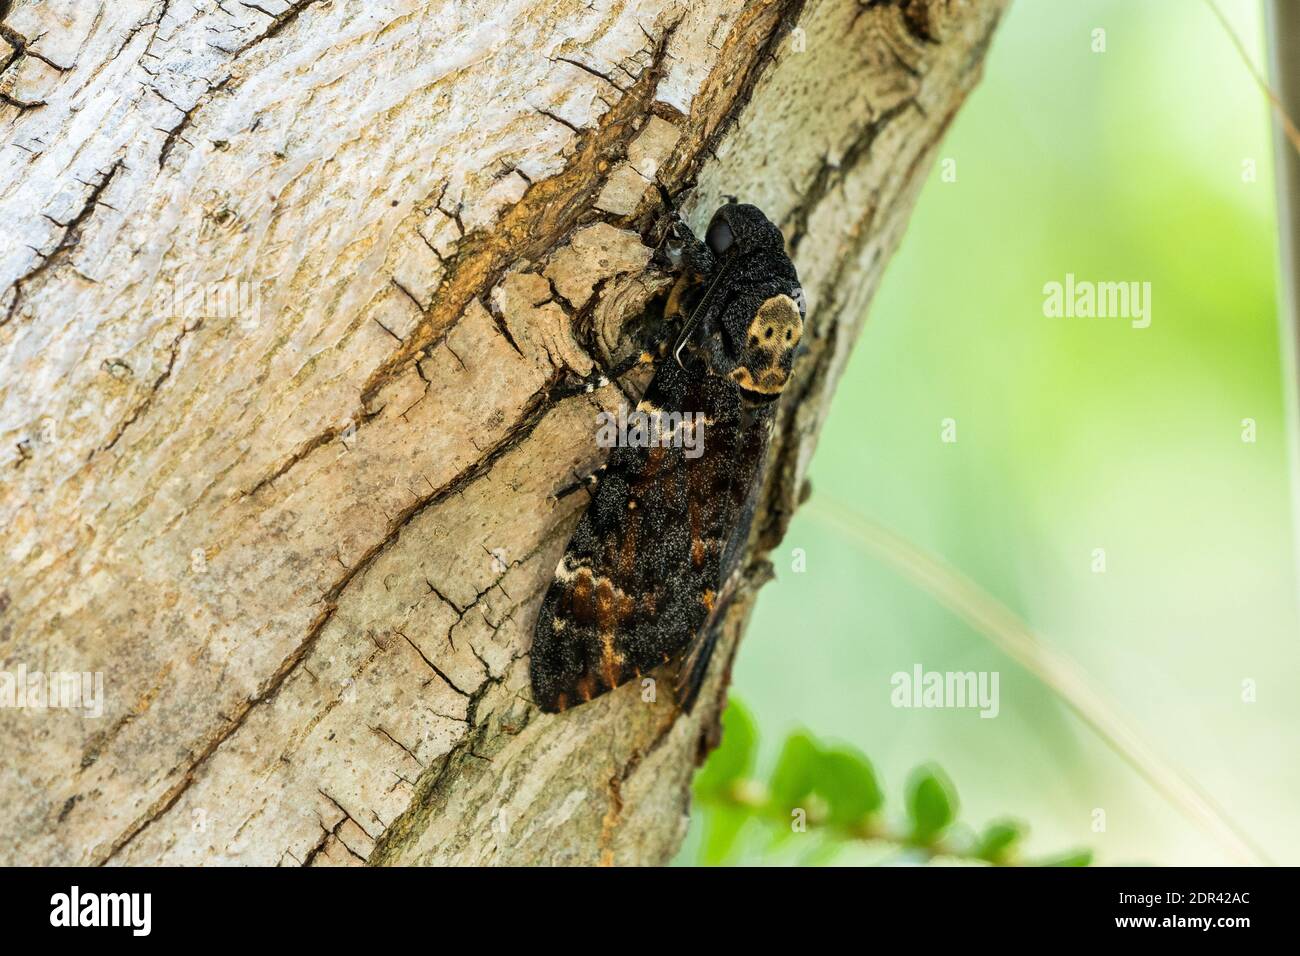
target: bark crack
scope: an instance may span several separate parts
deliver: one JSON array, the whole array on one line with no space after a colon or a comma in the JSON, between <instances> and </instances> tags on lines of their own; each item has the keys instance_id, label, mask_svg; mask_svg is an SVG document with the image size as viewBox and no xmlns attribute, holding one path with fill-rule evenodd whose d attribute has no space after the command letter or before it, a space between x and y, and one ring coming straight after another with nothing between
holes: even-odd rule
<instances>
[{"instance_id":1,"label":"bark crack","mask_svg":"<svg viewBox=\"0 0 1300 956\"><path fill-rule=\"evenodd\" d=\"M181 117L174 126L165 131L165 137L159 152L158 165L160 170L164 167L167 159L178 140L192 146L183 136L192 123L196 112L206 103L213 94L224 91L233 80L233 74L227 74L224 78L212 85L197 98L192 106L186 109L168 99L156 88L150 87L153 92L171 106L181 112Z\"/></svg>"},{"instance_id":2,"label":"bark crack","mask_svg":"<svg viewBox=\"0 0 1300 956\"><path fill-rule=\"evenodd\" d=\"M324 0L304 0L304 2L291 6L279 15L271 15L266 11L249 3L242 5L254 8L270 17L272 21L268 28L260 35L247 41L234 52L235 57L241 56L254 46L278 35L295 22L307 8L322 2Z\"/></svg>"},{"instance_id":3,"label":"bark crack","mask_svg":"<svg viewBox=\"0 0 1300 956\"><path fill-rule=\"evenodd\" d=\"M185 769L179 781L166 791L134 826L114 842L100 864L110 861L154 822L170 810L195 781L198 772L219 747L239 729L256 706L274 698L288 677L306 657L337 610L339 597L353 580L399 539L405 527L428 509L457 494L492 468L496 461L530 435L553 405L549 393L555 382L554 378L531 399L511 429L477 460L432 493L416 501L391 522L388 532L330 587L322 599L324 606L304 639L277 668L256 695L243 701L225 727L215 734ZM473 696L459 690L447 679L448 685L473 701ZM489 673L487 683L494 680Z\"/></svg>"},{"instance_id":4,"label":"bark crack","mask_svg":"<svg viewBox=\"0 0 1300 956\"><path fill-rule=\"evenodd\" d=\"M868 156L873 145L888 126L910 108L918 106L914 95L885 110L863 127L837 161L825 160L803 192L803 198L783 225L789 229L789 243L792 254L796 254L807 232L808 217L821 201L843 182L846 176Z\"/></svg>"},{"instance_id":5,"label":"bark crack","mask_svg":"<svg viewBox=\"0 0 1300 956\"><path fill-rule=\"evenodd\" d=\"M429 358L474 299L479 298L496 286L515 262L535 258L556 247L574 228L589 221L608 221L609 217L595 209L594 202L616 160L624 154L652 100L667 59L667 47L676 28L675 23L664 32L643 75L606 114L596 128L580 135L580 142L570 163L559 173L530 185L522 198L506 210L490 228L464 232L456 253L446 259L447 270L427 309L421 307L421 319L393 353L373 371L362 390L361 404L364 409L377 392L412 362ZM258 481L253 490L279 477L338 434L330 429L310 439L270 477ZM507 330L502 330L511 345L520 350ZM437 206L440 212L459 221L456 215ZM359 416L359 424L369 419Z\"/></svg>"},{"instance_id":6,"label":"bark crack","mask_svg":"<svg viewBox=\"0 0 1300 956\"><path fill-rule=\"evenodd\" d=\"M178 358L183 340L191 333L196 331L202 327L203 320L199 319L192 326L183 326L180 332L175 336L170 344L167 364L151 385L145 397L115 429L107 442L97 450L92 450L87 460L94 457L98 452L107 451L113 448L128 428L140 418L150 408L157 393L162 386L171 376Z\"/></svg>"},{"instance_id":7,"label":"bark crack","mask_svg":"<svg viewBox=\"0 0 1300 956\"><path fill-rule=\"evenodd\" d=\"M12 297L4 319L0 324L0 328L12 320L22 304L28 284L40 277L62 257L79 244L83 229L101 202L101 198L125 163L119 157L101 175L98 182L91 186L90 191L79 209L67 223L53 250L47 254L38 253L42 258L34 267L14 281L10 288Z\"/></svg>"}]
</instances>

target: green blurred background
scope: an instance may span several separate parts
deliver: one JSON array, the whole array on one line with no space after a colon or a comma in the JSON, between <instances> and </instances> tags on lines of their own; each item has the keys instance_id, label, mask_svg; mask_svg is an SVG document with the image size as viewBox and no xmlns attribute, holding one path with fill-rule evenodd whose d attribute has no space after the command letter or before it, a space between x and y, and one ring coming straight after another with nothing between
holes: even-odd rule
<instances>
[{"instance_id":1,"label":"green blurred background","mask_svg":"<svg viewBox=\"0 0 1300 956\"><path fill-rule=\"evenodd\" d=\"M1300 863L1300 694L1300 671L1283 378L1277 315L1275 209L1269 106L1208 6L1197 0L1015 0L993 43L983 79L938 153L956 160L957 181L945 182L936 164L841 383L812 468L813 496L774 555L778 580L764 589L735 667L732 694L747 703L759 728L759 775L769 771L786 735L797 728L857 747L874 762L895 813L910 769L934 760L957 784L964 819L977 826L1006 814L1030 824L1030 853L1090 846L1099 863L1233 863L1224 846L1145 781L1046 686L853 537L840 515L859 513L947 561L1024 619L1042 642L1068 655L1163 758L1201 787L1274 862ZM971 710L897 709L890 705L890 676L920 663L928 670L999 671L1001 714L989 721ZM1045 318L1042 287L1069 272L1082 279L1152 283L1152 325L1134 330L1126 319ZM743 831L728 862L795 862L808 859L793 840L774 848L756 823ZM1265 65L1263 15L1255 0L1218 0L1255 63ZM699 862L710 808L699 806L678 862ZM847 862L898 859L866 843L816 857ZM940 421L955 418L958 441L940 442ZM1092 30L1106 29L1106 52L1092 52ZM1258 423L1255 443L1241 440L1245 417ZM806 552L806 572L791 570L794 548ZM1096 548L1105 548L1106 572L1092 571ZM1243 680L1256 682L1257 700L1243 701ZM1105 832L1094 831L1095 807L1106 813Z\"/></svg>"}]
</instances>

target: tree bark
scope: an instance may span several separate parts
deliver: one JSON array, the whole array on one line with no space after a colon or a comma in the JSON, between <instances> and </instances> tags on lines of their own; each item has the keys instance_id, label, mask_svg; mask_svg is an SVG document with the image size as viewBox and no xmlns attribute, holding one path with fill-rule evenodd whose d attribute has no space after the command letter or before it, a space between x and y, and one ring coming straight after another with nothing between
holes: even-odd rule
<instances>
[{"instance_id":1,"label":"tree bark","mask_svg":"<svg viewBox=\"0 0 1300 956\"><path fill-rule=\"evenodd\" d=\"M826 405L942 135L975 81L1003 3L998 0L600 0L400 0L21 2L2 4L0 312L0 658L2 671L103 673L103 714L29 704L0 709L0 863L660 863L672 857L684 832L691 774L714 740L730 661L766 563L796 506ZM747 573L695 713L679 715L668 691L649 703L635 684L558 716L542 715L529 700L528 656L533 618L585 498L550 496L599 462L593 417L639 387L632 378L581 397L558 398L556 385L632 348L626 329L666 280L647 267L657 178L673 189L694 181L684 212L698 228L726 193L760 205L785 231L809 300L808 350L784 399Z\"/></svg>"}]
</instances>

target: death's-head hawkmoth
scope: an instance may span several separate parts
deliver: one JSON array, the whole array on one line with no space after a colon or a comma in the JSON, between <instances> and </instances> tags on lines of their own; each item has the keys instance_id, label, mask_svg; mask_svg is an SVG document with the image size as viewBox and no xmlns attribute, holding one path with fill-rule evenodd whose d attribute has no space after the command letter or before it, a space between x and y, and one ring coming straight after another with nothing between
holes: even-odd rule
<instances>
[{"instance_id":1,"label":"death's-head hawkmoth","mask_svg":"<svg viewBox=\"0 0 1300 956\"><path fill-rule=\"evenodd\" d=\"M531 679L535 700L544 711L557 712L586 701L664 664L677 663L677 701L688 710L694 703L716 639L715 612L742 555L755 509L758 486L774 419L774 404L788 383L805 316L803 295L780 230L754 205L730 202L716 211L701 243L683 222L675 220L658 254L659 262L677 276L664 307L664 326L673 333L643 357L656 363L653 377L637 408L640 440L619 442L595 482L593 496L565 551L538 615L531 655Z\"/></svg>"}]
</instances>

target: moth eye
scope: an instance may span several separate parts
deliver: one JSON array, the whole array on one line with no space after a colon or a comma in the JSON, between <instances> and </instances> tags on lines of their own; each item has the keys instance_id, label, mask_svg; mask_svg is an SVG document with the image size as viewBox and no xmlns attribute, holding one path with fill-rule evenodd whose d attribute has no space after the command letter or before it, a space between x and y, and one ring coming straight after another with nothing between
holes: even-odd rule
<instances>
[{"instance_id":1,"label":"moth eye","mask_svg":"<svg viewBox=\"0 0 1300 956\"><path fill-rule=\"evenodd\" d=\"M730 226L722 216L715 216L706 234L706 243L715 255L722 255L733 245L734 237Z\"/></svg>"},{"instance_id":2,"label":"moth eye","mask_svg":"<svg viewBox=\"0 0 1300 956\"><path fill-rule=\"evenodd\" d=\"M755 335L749 335L749 344L752 346L758 344L758 337Z\"/></svg>"},{"instance_id":3,"label":"moth eye","mask_svg":"<svg viewBox=\"0 0 1300 956\"><path fill-rule=\"evenodd\" d=\"M787 329L784 337L786 341L790 341L792 338L792 330Z\"/></svg>"},{"instance_id":4,"label":"moth eye","mask_svg":"<svg viewBox=\"0 0 1300 956\"><path fill-rule=\"evenodd\" d=\"M770 327L765 331L764 338L767 339L771 339L773 335L775 330Z\"/></svg>"}]
</instances>

